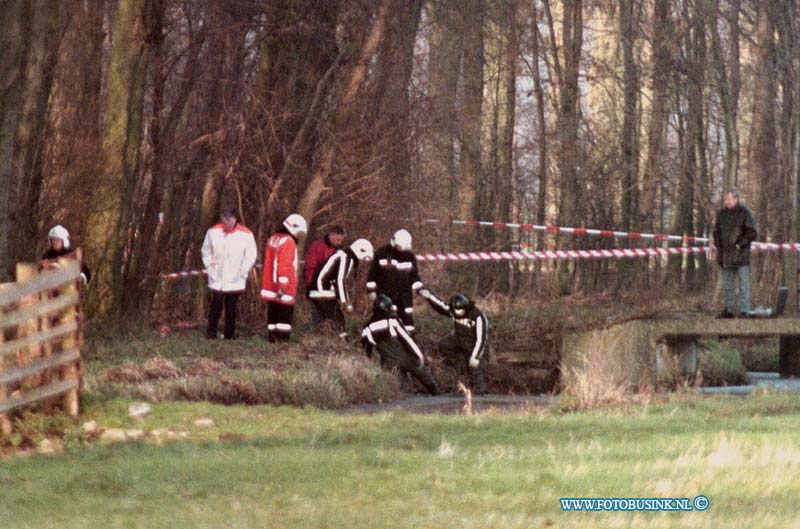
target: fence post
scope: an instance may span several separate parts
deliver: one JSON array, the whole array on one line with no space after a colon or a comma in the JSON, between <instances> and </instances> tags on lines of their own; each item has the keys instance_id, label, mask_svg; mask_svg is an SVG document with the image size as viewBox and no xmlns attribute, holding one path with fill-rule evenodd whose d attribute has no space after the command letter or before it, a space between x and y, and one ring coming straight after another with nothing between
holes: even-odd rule
<instances>
[{"instance_id":1,"label":"fence post","mask_svg":"<svg viewBox=\"0 0 800 529\"><path fill-rule=\"evenodd\" d=\"M4 435L10 435L12 431L12 423L8 414L0 414L0 432ZM0 401L5 400L8 395L8 391L7 386L4 384L0 386ZM5 341L5 329L0 327L0 345ZM5 360L3 356L0 356L0 374L4 371Z\"/></svg>"},{"instance_id":2,"label":"fence post","mask_svg":"<svg viewBox=\"0 0 800 529\"><path fill-rule=\"evenodd\" d=\"M36 343L17 351L17 361L18 365L25 365L37 359L41 354L41 344L37 341ZM38 273L38 266L31 263L18 263L16 267L16 282L22 282L33 279ZM19 324L17 332L17 338L35 334L40 330L40 318L37 316ZM19 305L20 308L38 304L39 303L41 294L37 292L20 300ZM34 381L37 385L41 385L41 375L34 375L23 382L29 382Z\"/></svg>"},{"instance_id":3,"label":"fence post","mask_svg":"<svg viewBox=\"0 0 800 529\"><path fill-rule=\"evenodd\" d=\"M78 322L78 330L66 336L62 343L62 350L66 350L81 344L79 314L74 305L69 307L62 318L62 322L68 322L74 319ZM74 388L68 391L63 397L62 405L65 413L73 417L79 415L79 400L80 384ZM62 380L80 380L80 374L77 362L71 362L62 368ZM73 281L63 289L63 294L68 294L77 293L78 290L77 283Z\"/></svg>"}]
</instances>

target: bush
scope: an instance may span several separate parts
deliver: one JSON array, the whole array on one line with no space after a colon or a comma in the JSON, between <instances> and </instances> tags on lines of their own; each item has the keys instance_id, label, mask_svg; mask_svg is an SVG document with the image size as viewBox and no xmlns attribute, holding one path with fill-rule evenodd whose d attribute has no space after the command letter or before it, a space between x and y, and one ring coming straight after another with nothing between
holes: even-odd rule
<instances>
[{"instance_id":1,"label":"bush","mask_svg":"<svg viewBox=\"0 0 800 529\"><path fill-rule=\"evenodd\" d=\"M708 386L741 385L749 382L740 352L737 348L715 341L708 341L700 344L698 351L698 367L703 381L703 385Z\"/></svg>"},{"instance_id":2,"label":"bush","mask_svg":"<svg viewBox=\"0 0 800 529\"><path fill-rule=\"evenodd\" d=\"M212 402L226 404L260 404L304 406L332 409L351 405L396 400L400 394L399 382L396 376L382 369L354 346L334 337L308 337L270 356L268 366L243 366L239 369L227 368L221 363L201 358L179 370L164 358L150 359L140 368L131 364L109 370L99 376L97 387L99 391L129 398L156 401L180 400Z\"/></svg>"},{"instance_id":3,"label":"bush","mask_svg":"<svg viewBox=\"0 0 800 529\"><path fill-rule=\"evenodd\" d=\"M744 365L748 371L773 372L778 371L779 359L779 345L777 340L773 339L769 340L761 340L749 342L741 341L741 358Z\"/></svg>"}]
</instances>

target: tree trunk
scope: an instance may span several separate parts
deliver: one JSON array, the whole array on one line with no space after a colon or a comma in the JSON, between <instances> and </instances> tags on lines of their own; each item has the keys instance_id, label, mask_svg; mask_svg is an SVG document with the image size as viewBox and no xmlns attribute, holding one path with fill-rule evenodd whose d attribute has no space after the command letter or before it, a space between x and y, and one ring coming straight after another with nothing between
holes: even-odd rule
<instances>
[{"instance_id":1,"label":"tree trunk","mask_svg":"<svg viewBox=\"0 0 800 529\"><path fill-rule=\"evenodd\" d=\"M144 87L149 55L149 50L146 40L146 10L151 7L151 0L121 0L115 15L107 100L106 125L102 148L106 164L94 183L86 231L85 243L87 258L94 269L93 286L87 297L87 308L96 316L117 318L122 292L122 272L131 235L128 231L132 199L139 168L139 150L142 136Z\"/></svg>"}]
</instances>

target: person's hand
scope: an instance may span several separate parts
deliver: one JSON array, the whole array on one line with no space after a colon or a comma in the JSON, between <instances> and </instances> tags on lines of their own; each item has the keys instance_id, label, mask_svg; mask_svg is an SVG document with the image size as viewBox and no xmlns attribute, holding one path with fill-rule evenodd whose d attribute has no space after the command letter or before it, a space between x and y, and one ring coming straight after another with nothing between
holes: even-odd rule
<instances>
[{"instance_id":1,"label":"person's hand","mask_svg":"<svg viewBox=\"0 0 800 529\"><path fill-rule=\"evenodd\" d=\"M375 300L377 297L377 293L373 292L369 292L371 293L368 293L368 298L371 300Z\"/></svg>"},{"instance_id":2,"label":"person's hand","mask_svg":"<svg viewBox=\"0 0 800 529\"><path fill-rule=\"evenodd\" d=\"M469 361L469 367L474 368L480 367L479 366L479 360L475 358L471 358Z\"/></svg>"},{"instance_id":3,"label":"person's hand","mask_svg":"<svg viewBox=\"0 0 800 529\"><path fill-rule=\"evenodd\" d=\"M277 292L277 296L279 297L283 297L285 292L284 292L283 288L279 288Z\"/></svg>"}]
</instances>

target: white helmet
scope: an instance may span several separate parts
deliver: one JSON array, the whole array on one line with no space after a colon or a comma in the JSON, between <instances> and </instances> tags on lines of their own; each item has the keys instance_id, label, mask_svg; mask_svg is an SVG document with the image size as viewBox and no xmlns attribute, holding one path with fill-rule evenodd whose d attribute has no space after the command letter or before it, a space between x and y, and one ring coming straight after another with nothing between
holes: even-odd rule
<instances>
[{"instance_id":1,"label":"white helmet","mask_svg":"<svg viewBox=\"0 0 800 529\"><path fill-rule=\"evenodd\" d=\"M53 239L59 239L63 241L63 245L65 249L70 249L69 233L66 228L61 225L56 225L50 230L48 234L48 238Z\"/></svg>"},{"instance_id":2,"label":"white helmet","mask_svg":"<svg viewBox=\"0 0 800 529\"><path fill-rule=\"evenodd\" d=\"M396 231L392 237L390 243L392 247L398 250L405 251L411 251L412 247L412 236L406 229L401 229Z\"/></svg>"},{"instance_id":3,"label":"white helmet","mask_svg":"<svg viewBox=\"0 0 800 529\"><path fill-rule=\"evenodd\" d=\"M305 219L300 215L295 213L290 215L284 220L283 225L289 232L293 237L298 237L307 233L307 223Z\"/></svg>"},{"instance_id":4,"label":"white helmet","mask_svg":"<svg viewBox=\"0 0 800 529\"><path fill-rule=\"evenodd\" d=\"M362 238L355 241L350 245L350 248L359 260L371 260L374 254L373 247L370 241Z\"/></svg>"}]
</instances>

